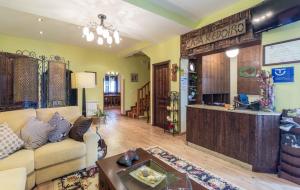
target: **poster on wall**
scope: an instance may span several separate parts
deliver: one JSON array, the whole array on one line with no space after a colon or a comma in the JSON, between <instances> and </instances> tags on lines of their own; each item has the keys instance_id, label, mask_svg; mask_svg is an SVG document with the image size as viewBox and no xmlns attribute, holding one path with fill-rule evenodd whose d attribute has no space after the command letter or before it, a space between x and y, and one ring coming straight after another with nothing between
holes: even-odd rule
<instances>
[{"instance_id":1,"label":"poster on wall","mask_svg":"<svg viewBox=\"0 0 300 190\"><path fill-rule=\"evenodd\" d=\"M294 39L290 40L277 43L265 45L263 50L264 56L263 64L264 66L281 64L296 63L300 63L300 39Z\"/></svg>"},{"instance_id":2,"label":"poster on wall","mask_svg":"<svg viewBox=\"0 0 300 190\"><path fill-rule=\"evenodd\" d=\"M272 74L274 83L281 83L294 82L294 67L284 67L280 68L273 68L272 70Z\"/></svg>"}]
</instances>

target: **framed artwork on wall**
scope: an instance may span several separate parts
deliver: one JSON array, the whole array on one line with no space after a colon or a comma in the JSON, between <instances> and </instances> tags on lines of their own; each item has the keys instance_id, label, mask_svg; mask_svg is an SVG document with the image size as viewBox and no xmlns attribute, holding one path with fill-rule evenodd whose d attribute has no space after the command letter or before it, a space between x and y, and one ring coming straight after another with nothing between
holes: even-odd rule
<instances>
[{"instance_id":1,"label":"framed artwork on wall","mask_svg":"<svg viewBox=\"0 0 300 190\"><path fill-rule=\"evenodd\" d=\"M138 82L138 74L136 73L131 73L131 82Z\"/></svg>"},{"instance_id":2,"label":"framed artwork on wall","mask_svg":"<svg viewBox=\"0 0 300 190\"><path fill-rule=\"evenodd\" d=\"M263 64L264 66L275 65L283 64L300 63L300 38L296 38L298 39L293 39L285 41L265 45L263 48Z\"/></svg>"}]
</instances>

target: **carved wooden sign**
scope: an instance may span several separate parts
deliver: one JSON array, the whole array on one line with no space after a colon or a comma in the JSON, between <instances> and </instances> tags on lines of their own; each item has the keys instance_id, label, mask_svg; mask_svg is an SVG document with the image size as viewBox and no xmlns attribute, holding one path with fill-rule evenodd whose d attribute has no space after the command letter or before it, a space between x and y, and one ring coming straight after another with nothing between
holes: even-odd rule
<instances>
[{"instance_id":1,"label":"carved wooden sign","mask_svg":"<svg viewBox=\"0 0 300 190\"><path fill-rule=\"evenodd\" d=\"M229 25L211 32L207 33L206 34L197 36L188 40L187 43L186 48L189 49L197 47L203 45L226 39L240 35L246 33L246 20L244 19L240 21Z\"/></svg>"},{"instance_id":2,"label":"carved wooden sign","mask_svg":"<svg viewBox=\"0 0 300 190\"><path fill-rule=\"evenodd\" d=\"M247 10L225 18L216 22L203 27L182 35L181 38L181 57L193 57L202 54L208 54L208 53L226 49L232 47L237 47L246 45L252 43L259 43L261 40L261 35L254 35L252 26L251 21L251 10Z\"/></svg>"}]
</instances>

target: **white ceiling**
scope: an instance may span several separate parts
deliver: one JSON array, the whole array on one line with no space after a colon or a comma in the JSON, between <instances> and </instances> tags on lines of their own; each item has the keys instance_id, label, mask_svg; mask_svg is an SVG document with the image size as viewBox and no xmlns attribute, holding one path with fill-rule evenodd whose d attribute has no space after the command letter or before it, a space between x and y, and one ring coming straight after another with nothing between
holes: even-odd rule
<instances>
[{"instance_id":1,"label":"white ceiling","mask_svg":"<svg viewBox=\"0 0 300 190\"><path fill-rule=\"evenodd\" d=\"M146 10L122 0L29 0L0 0L0 33L39 39L64 43L86 47L98 47L113 51L119 51L134 45L140 41L158 42L171 36L185 33L193 29L182 25L174 21ZM238 0L149 0L157 5L195 21L212 12L237 1ZM108 17L107 21L117 27L120 32L122 40L120 46L114 46L110 48L97 46L95 42L86 42L81 36L81 27L87 24L91 21L96 21L98 13L104 13ZM44 21L40 22L36 21L39 17L43 17ZM41 36L38 32L43 29L44 34Z\"/></svg>"},{"instance_id":2,"label":"white ceiling","mask_svg":"<svg viewBox=\"0 0 300 190\"><path fill-rule=\"evenodd\" d=\"M88 42L83 38L81 38L81 27L73 24L60 21L53 19L47 18L43 18L43 22L38 22L39 16L10 9L6 8L0 7L0 33L15 36L23 37L40 40L46 40L46 41L62 43L83 47L94 48L99 48L104 50L113 51L118 51L123 49L128 48L139 42L140 41L122 36L122 42L117 46L112 46L111 48L107 46L99 46L94 42ZM43 35L40 35L40 31L43 31Z\"/></svg>"}]
</instances>

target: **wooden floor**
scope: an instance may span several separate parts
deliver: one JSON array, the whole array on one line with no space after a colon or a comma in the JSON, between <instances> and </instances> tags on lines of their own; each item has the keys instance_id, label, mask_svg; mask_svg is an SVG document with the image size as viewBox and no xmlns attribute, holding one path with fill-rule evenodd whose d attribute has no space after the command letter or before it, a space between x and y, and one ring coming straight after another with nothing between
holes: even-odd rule
<instances>
[{"instance_id":1,"label":"wooden floor","mask_svg":"<svg viewBox=\"0 0 300 190\"><path fill-rule=\"evenodd\" d=\"M243 168L190 147L185 144L185 136L178 136L174 137L168 134L164 134L162 129L149 125L143 120L137 120L118 116L118 111L112 111L110 114L107 125L100 130L108 146L108 156L118 154L127 150L130 148L155 146L157 145L179 156L184 159L196 164L202 168L209 171L242 188L248 190L299 190L300 186L279 178L275 175L255 173ZM53 185L51 181L40 185L36 188L39 190L53 190Z\"/></svg>"}]
</instances>

